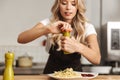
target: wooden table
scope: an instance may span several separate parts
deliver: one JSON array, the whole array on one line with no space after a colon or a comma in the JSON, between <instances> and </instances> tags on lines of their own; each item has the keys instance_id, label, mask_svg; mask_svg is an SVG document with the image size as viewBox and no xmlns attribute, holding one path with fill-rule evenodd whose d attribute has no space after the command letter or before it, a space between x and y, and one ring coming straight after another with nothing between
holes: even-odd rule
<instances>
[{"instance_id":1,"label":"wooden table","mask_svg":"<svg viewBox=\"0 0 120 80\"><path fill-rule=\"evenodd\" d=\"M54 79L53 79L46 75L15 75L15 80L56 80ZM120 80L120 75L100 75L95 78L93 79L89 79L92 80ZM2 78L2 75L0 75L0 80L4 80Z\"/></svg>"}]
</instances>

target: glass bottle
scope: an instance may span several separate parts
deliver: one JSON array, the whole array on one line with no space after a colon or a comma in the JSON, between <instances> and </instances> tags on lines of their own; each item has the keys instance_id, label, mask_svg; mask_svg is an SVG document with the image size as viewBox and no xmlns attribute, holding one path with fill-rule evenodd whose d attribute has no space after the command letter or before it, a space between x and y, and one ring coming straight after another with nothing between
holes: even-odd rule
<instances>
[{"instance_id":1,"label":"glass bottle","mask_svg":"<svg viewBox=\"0 0 120 80\"><path fill-rule=\"evenodd\" d=\"M63 34L63 36L68 37L70 37L70 32L68 31L64 31ZM64 51L64 54L70 54L68 52Z\"/></svg>"}]
</instances>

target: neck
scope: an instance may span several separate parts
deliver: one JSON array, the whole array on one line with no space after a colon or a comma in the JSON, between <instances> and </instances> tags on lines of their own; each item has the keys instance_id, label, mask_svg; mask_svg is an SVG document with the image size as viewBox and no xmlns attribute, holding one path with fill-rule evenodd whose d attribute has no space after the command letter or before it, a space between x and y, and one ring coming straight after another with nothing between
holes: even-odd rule
<instances>
[{"instance_id":1,"label":"neck","mask_svg":"<svg viewBox=\"0 0 120 80\"><path fill-rule=\"evenodd\" d=\"M72 20L63 20L66 22L70 24L71 24Z\"/></svg>"}]
</instances>

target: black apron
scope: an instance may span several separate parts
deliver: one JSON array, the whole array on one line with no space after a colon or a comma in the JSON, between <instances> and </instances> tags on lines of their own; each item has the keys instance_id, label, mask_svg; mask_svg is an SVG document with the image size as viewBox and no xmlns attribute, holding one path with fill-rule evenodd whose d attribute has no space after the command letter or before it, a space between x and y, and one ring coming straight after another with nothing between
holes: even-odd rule
<instances>
[{"instance_id":1,"label":"black apron","mask_svg":"<svg viewBox=\"0 0 120 80\"><path fill-rule=\"evenodd\" d=\"M59 51L55 50L58 48L58 45L54 46L52 45L49 52L50 54L47 62L43 73L46 74L54 73L54 71L58 71L63 70L67 68L73 68L74 71L82 71L81 65L80 61L81 55L76 52L77 53L69 54L64 54L64 52L63 51Z\"/></svg>"}]
</instances>

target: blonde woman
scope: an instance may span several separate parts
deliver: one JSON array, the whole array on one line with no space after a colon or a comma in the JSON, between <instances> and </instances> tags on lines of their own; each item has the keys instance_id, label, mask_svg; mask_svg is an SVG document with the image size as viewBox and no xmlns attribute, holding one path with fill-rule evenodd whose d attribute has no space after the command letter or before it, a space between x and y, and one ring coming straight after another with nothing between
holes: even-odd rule
<instances>
[{"instance_id":1,"label":"blonde woman","mask_svg":"<svg viewBox=\"0 0 120 80\"><path fill-rule=\"evenodd\" d=\"M80 61L81 55L83 56L93 64L97 65L100 63L101 57L98 43L97 38L97 34L93 25L87 22L87 21L84 14L85 14L86 9L84 4L84 0L55 0L55 2L51 10L52 14L52 17L45 19L41 21L32 28L21 33L18 37L18 42L21 43L27 43L32 41L44 35L48 36L47 37L47 41L46 48L49 54L49 57L46 66L44 70L44 74L52 73L55 71L63 70L67 68L73 68L73 70L78 71L82 71ZM65 37L61 34L65 31L69 31L71 36L72 37ZM70 54L64 54L64 51L68 52Z\"/></svg>"}]
</instances>

